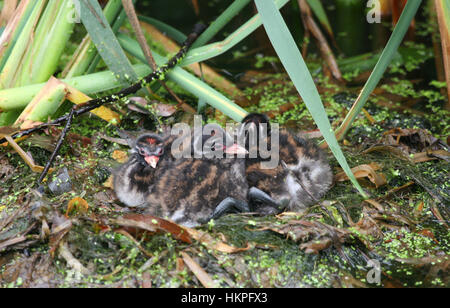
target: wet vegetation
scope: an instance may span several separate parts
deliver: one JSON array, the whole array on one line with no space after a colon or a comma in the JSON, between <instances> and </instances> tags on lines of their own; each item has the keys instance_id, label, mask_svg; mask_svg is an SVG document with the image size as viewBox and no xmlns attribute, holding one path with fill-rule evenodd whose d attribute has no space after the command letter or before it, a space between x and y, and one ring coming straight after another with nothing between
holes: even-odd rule
<instances>
[{"instance_id":1,"label":"wet vegetation","mask_svg":"<svg viewBox=\"0 0 450 308\"><path fill-rule=\"evenodd\" d=\"M293 78L261 27L222 55L214 56L215 48L196 44L177 68L203 52L212 54L200 68L188 67L190 77L182 81L180 71L173 70L163 84L158 81L147 84L141 92L107 104L99 114L86 113L76 116L40 192L36 184L40 174L30 170L30 159L37 166L46 166L64 127L64 121L15 140L29 160L17 155L18 149L5 143L0 145L0 287L445 287L449 286L450 244L449 107L447 54L442 54L441 41L450 39L446 17L440 15L445 8L433 7L434 1L423 1L412 22L398 19L402 1L381 1L381 24L367 24L364 18L360 32L350 30L362 24L355 14L366 16L365 1L320 1L324 14L309 1L274 1L278 5L285 2L281 12L305 61L341 150L343 159L325 146L332 141L315 123L323 114L310 108ZM238 121L247 112L262 112L278 123L321 144L327 152L335 177L334 185L324 198L303 213L286 212L278 215L261 217L251 213L231 214L192 230L126 207L117 200L111 187L111 172L128 157L129 139L143 131L155 131L179 122L191 123L197 107L206 122ZM66 114L73 105L90 101L83 94L98 98L114 94L151 72L140 63L153 67L138 47L139 34L118 1L111 1L104 12L129 67L115 67L111 62L112 54L96 53L94 36L89 61L77 50L84 37L92 31L83 15L81 24L67 25L70 35L53 70L41 80L7 79L3 59L14 57L13 50L6 54L0 47L0 137L5 137ZM171 15L165 11L172 1L155 1L136 2L137 14L154 17L165 24L157 26L148 19L142 19L141 26L152 52L171 58L198 20L217 21L233 1L176 1L181 8ZM32 117L44 107L21 110L39 93L28 94L23 87L46 82L52 74L60 80L77 76L96 78L92 73L111 70L117 80L90 88L77 88L81 83L67 83L82 93L76 99L62 95L52 113L40 118ZM347 119L378 60L395 24L406 25L407 33L367 100L352 121ZM207 41L216 42L225 39L261 10L259 1L242 1L238 14ZM18 11L8 8L8 1L0 1L0 34ZM7 104L23 104L7 90L18 88L28 98L21 109L9 108ZM61 92L57 87L45 90L41 95L55 97ZM17 65L17 74L33 66L33 61ZM196 81L204 96L185 86ZM321 36L308 26L308 18L315 20ZM352 169L357 184L349 180L346 164ZM33 9L24 4L24 14L31 18ZM331 59L323 54L324 43L332 52ZM133 40L139 52L135 53L127 38ZM155 55L157 67L166 63ZM215 103L216 92L225 97ZM62 44L62 36L52 37ZM89 65L77 66L85 60Z\"/></svg>"}]
</instances>

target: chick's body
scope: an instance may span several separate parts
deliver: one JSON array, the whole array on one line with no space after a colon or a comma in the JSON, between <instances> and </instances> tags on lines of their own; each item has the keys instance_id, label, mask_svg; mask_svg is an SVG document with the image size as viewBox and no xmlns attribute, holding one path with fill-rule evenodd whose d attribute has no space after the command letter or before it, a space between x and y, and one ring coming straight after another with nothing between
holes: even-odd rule
<instances>
[{"instance_id":1,"label":"chick's body","mask_svg":"<svg viewBox=\"0 0 450 308\"><path fill-rule=\"evenodd\" d=\"M231 198L242 201L246 200L248 188L245 176L245 162L243 158L222 158L219 151L218 157L184 158L175 159L171 152L171 146L177 136L171 136L163 140L164 152L160 157L156 168L149 166L136 145L128 162L121 166L115 174L114 187L117 196L126 206L144 208L146 213L171 220L186 226L196 226L207 221L211 216L216 208L224 199ZM210 142L210 146L216 146L221 150L225 150L227 146L225 139L217 137L225 134L221 128L217 126L214 132L215 142ZM200 151L203 156L203 145L209 142L209 135L195 139L192 135L187 137L192 148L196 149L195 142L200 143ZM137 139L146 142L146 138L141 137Z\"/></svg>"},{"instance_id":2,"label":"chick's body","mask_svg":"<svg viewBox=\"0 0 450 308\"><path fill-rule=\"evenodd\" d=\"M192 227L198 225L207 221L210 217L219 203L229 197L245 201L248 189L245 177L245 167L244 160L231 158L227 159L200 159L188 158L177 160L172 167L165 170L159 177L159 179L152 189L152 193L147 196L147 210L154 215L167 218L183 225Z\"/></svg>"},{"instance_id":3,"label":"chick's body","mask_svg":"<svg viewBox=\"0 0 450 308\"><path fill-rule=\"evenodd\" d=\"M154 134L144 134L139 137L132 148L130 157L126 163L122 165L115 171L113 184L116 195L121 202L130 207L146 207L146 198L151 192L154 185L157 181L159 174L164 170L171 167L174 160L165 150L165 141L161 137ZM156 165L152 166L149 162L153 163L156 159Z\"/></svg>"},{"instance_id":4,"label":"chick's body","mask_svg":"<svg viewBox=\"0 0 450 308\"><path fill-rule=\"evenodd\" d=\"M279 152L274 154L279 162L275 168L267 169L262 168L261 164L264 160L259 156L255 158L248 158L246 161L246 176L249 187L254 187L264 192L280 205L291 211L301 211L312 204L318 201L328 191L332 184L333 178L331 170L325 155L313 142L304 139L296 135L285 129L279 129ZM259 123L268 123L268 119L263 115L255 114L251 114L244 119L243 123L254 123L256 128L259 129ZM271 136L270 131L266 136L266 144L271 144ZM265 212L264 204L259 206L261 212ZM260 133L257 138L262 138Z\"/></svg>"}]
</instances>

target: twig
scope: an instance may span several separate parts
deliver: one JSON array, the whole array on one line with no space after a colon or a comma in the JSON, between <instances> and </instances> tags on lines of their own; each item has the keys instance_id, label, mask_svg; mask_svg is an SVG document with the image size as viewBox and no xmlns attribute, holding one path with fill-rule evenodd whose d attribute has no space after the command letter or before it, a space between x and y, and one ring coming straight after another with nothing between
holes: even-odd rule
<instances>
[{"instance_id":1,"label":"twig","mask_svg":"<svg viewBox=\"0 0 450 308\"><path fill-rule=\"evenodd\" d=\"M166 72L176 66L180 59L184 57L189 48L199 35L205 28L203 25L196 25L193 33L188 38L181 48L180 51L163 66L156 69L137 83L129 87L122 90L116 94L111 95L104 97L91 100L75 106L71 109L70 113L52 121L18 133L12 136L13 137L8 141L14 141L11 139L20 137L49 126L58 124L67 121L65 127L51 156L42 172L37 184L39 187L47 174L67 134L70 129L74 115L77 116L95 109L106 103L112 102L123 98L138 91L146 84L158 79L162 80Z\"/></svg>"},{"instance_id":2,"label":"twig","mask_svg":"<svg viewBox=\"0 0 450 308\"><path fill-rule=\"evenodd\" d=\"M303 22L306 29L308 36L310 32L316 38L319 43L318 46L322 56L328 64L329 67L335 79L341 81L342 79L342 75L340 71L333 53L320 29L312 17L311 12L309 6L305 0L298 0L301 12ZM303 51L306 53L306 50Z\"/></svg>"},{"instance_id":3,"label":"twig","mask_svg":"<svg viewBox=\"0 0 450 308\"><path fill-rule=\"evenodd\" d=\"M44 169L42 172L38 181L38 186L40 185L47 174L53 162L61 147L67 133L70 129L72 122L74 113L76 109L76 105L74 108L72 108L68 116L67 122L65 127L61 134L59 139L53 152Z\"/></svg>"},{"instance_id":4,"label":"twig","mask_svg":"<svg viewBox=\"0 0 450 308\"><path fill-rule=\"evenodd\" d=\"M0 243L0 252L8 247L16 244L21 243L27 240L27 237L23 235L5 241Z\"/></svg>"},{"instance_id":5,"label":"twig","mask_svg":"<svg viewBox=\"0 0 450 308\"><path fill-rule=\"evenodd\" d=\"M70 251L67 245L67 243L63 242L61 242L59 246L59 254L67 263L67 265L77 272L78 272L84 275L88 275L91 273L90 272L87 268L82 265L80 261L76 259Z\"/></svg>"},{"instance_id":6,"label":"twig","mask_svg":"<svg viewBox=\"0 0 450 308\"><path fill-rule=\"evenodd\" d=\"M147 43L146 39L139 22L132 0L121 0L129 20L136 34L137 39L147 61L149 65L153 70L157 70L157 65L152 55L151 50ZM163 80L159 81L166 90L178 103L177 107L181 106L186 112L195 113L194 109L188 105L171 90Z\"/></svg>"},{"instance_id":7,"label":"twig","mask_svg":"<svg viewBox=\"0 0 450 308\"><path fill-rule=\"evenodd\" d=\"M205 288L210 288L219 287L216 283L202 267L196 262L185 252L181 251L180 253L182 257L184 262L187 266L194 274Z\"/></svg>"},{"instance_id":8,"label":"twig","mask_svg":"<svg viewBox=\"0 0 450 308\"><path fill-rule=\"evenodd\" d=\"M158 79L164 79L164 74L177 65L187 52L189 48L194 42L202 31L204 30L205 26L201 24L197 24L193 33L189 35L187 39L182 46L179 52L164 65L159 68L129 87L122 90L118 93L99 98L93 99L82 104L78 105L73 115L77 116L95 109L103 105L123 98L138 91L146 84ZM18 138L50 126L57 125L68 120L69 115L67 114L47 123L42 124L26 130L23 130L13 135L12 138ZM3 138L0 142L1 144L7 141Z\"/></svg>"}]
</instances>

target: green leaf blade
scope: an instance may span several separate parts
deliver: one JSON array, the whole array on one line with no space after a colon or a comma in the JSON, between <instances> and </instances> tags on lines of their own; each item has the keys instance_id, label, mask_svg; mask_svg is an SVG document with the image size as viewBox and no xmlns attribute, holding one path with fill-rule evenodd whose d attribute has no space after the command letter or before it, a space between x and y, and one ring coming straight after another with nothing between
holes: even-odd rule
<instances>
[{"instance_id":1,"label":"green leaf blade","mask_svg":"<svg viewBox=\"0 0 450 308\"><path fill-rule=\"evenodd\" d=\"M123 85L129 85L138 80L138 75L134 72L129 60L122 49L114 33L104 15L98 1L90 0L80 0L81 15L81 19L87 30L99 53L111 71L115 73L117 77Z\"/></svg>"},{"instance_id":2,"label":"green leaf blade","mask_svg":"<svg viewBox=\"0 0 450 308\"><path fill-rule=\"evenodd\" d=\"M272 0L254 0L269 38L282 63L306 105L319 129L327 142L330 149L343 169L362 196L367 197L351 171L333 132L320 97L311 75L292 36L275 4Z\"/></svg>"},{"instance_id":3,"label":"green leaf blade","mask_svg":"<svg viewBox=\"0 0 450 308\"><path fill-rule=\"evenodd\" d=\"M316 0L307 0L307 2L314 14L322 25L326 30L330 36L333 36L333 31L330 23L325 11L321 2Z\"/></svg>"},{"instance_id":4,"label":"green leaf blade","mask_svg":"<svg viewBox=\"0 0 450 308\"><path fill-rule=\"evenodd\" d=\"M354 104L341 125L336 132L338 139L342 139L350 128L357 115L359 114L371 94L378 84L391 61L397 54L398 49L422 1L423 0L418 0L416 1L408 1L394 30L376 65Z\"/></svg>"}]
</instances>

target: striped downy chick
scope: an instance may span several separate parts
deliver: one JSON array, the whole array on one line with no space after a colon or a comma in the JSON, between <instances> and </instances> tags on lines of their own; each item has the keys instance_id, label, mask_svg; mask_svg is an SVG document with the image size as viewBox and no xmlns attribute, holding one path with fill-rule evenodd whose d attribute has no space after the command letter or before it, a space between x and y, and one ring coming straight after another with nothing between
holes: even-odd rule
<instances>
[{"instance_id":1,"label":"striped downy chick","mask_svg":"<svg viewBox=\"0 0 450 308\"><path fill-rule=\"evenodd\" d=\"M225 137L225 131L217 125L210 134L195 134L191 136L191 143L193 151L198 155L203 154L202 158L181 158L175 161L171 167L164 170L155 184L151 193L147 197L147 211L153 215L169 219L177 223L190 227L196 226L206 222L210 219L220 216L232 206L242 211L248 211L246 200L248 188L245 176L245 161L234 157L230 158L221 158L221 153L234 155L244 150ZM216 154L220 157L211 157L207 154ZM207 124L210 126L215 124Z\"/></svg>"},{"instance_id":2,"label":"striped downy chick","mask_svg":"<svg viewBox=\"0 0 450 308\"><path fill-rule=\"evenodd\" d=\"M279 153L275 153L278 157L279 163L277 167L272 169L262 169L260 163L265 160L260 157L246 159L246 175L250 189L249 200L251 206L256 207L258 212L273 213L284 207L290 211L301 211L319 200L331 187L333 180L333 175L325 154L312 142L295 135L285 129L279 129ZM261 114L249 114L241 123L250 125L249 130L257 130L256 137L268 139L267 144L271 144L270 126L268 118ZM268 134L262 134L260 126L261 123L266 123L268 127ZM260 193L255 194L255 190L262 191L266 196Z\"/></svg>"},{"instance_id":3,"label":"striped downy chick","mask_svg":"<svg viewBox=\"0 0 450 308\"><path fill-rule=\"evenodd\" d=\"M150 193L153 186L157 179L157 173L162 169L170 167L172 161L166 153L164 146L164 139L155 134L143 134L136 139L131 149L131 154L127 162L119 167L114 174L114 180L113 184L116 195L121 202L130 207L144 207L146 204L146 196Z\"/></svg>"}]
</instances>

